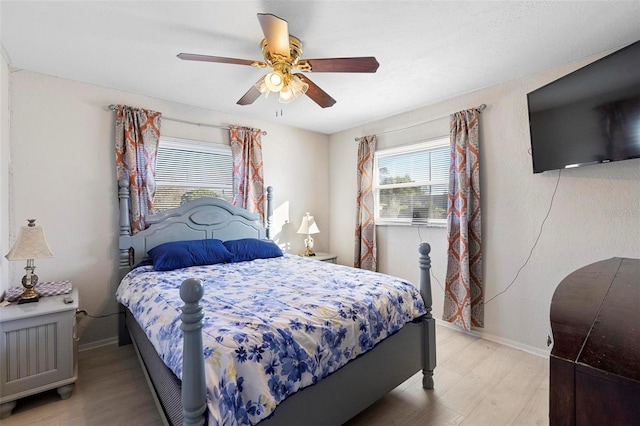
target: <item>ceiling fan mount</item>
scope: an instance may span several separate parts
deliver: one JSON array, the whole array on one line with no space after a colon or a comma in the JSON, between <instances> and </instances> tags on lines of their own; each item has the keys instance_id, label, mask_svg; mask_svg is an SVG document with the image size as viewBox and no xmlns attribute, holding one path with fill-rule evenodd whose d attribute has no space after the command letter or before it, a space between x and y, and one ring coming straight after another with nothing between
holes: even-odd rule
<instances>
[{"instance_id":1,"label":"ceiling fan mount","mask_svg":"<svg viewBox=\"0 0 640 426\"><path fill-rule=\"evenodd\" d=\"M297 38L295 36L289 35L289 56L287 57L276 52L272 54L269 49L268 42L266 38L262 40L261 45L264 59L267 64L272 67L279 63L283 62L287 64L292 68L297 68L296 66L303 52L303 43Z\"/></svg>"},{"instance_id":2,"label":"ceiling fan mount","mask_svg":"<svg viewBox=\"0 0 640 426\"><path fill-rule=\"evenodd\" d=\"M287 21L271 14L258 14L258 19L265 36L261 43L264 61L257 61L196 54L182 53L177 55L179 59L187 60L245 65L261 68L271 67L272 71L259 79L244 95L236 104L243 105L250 105L261 95L267 96L272 92L279 92L279 101L285 103L291 102L304 93L320 106L324 108L334 105L336 101L302 73L321 72L338 72L375 73L380 65L374 57L327 58L302 60L303 44L301 40L289 34Z\"/></svg>"}]
</instances>

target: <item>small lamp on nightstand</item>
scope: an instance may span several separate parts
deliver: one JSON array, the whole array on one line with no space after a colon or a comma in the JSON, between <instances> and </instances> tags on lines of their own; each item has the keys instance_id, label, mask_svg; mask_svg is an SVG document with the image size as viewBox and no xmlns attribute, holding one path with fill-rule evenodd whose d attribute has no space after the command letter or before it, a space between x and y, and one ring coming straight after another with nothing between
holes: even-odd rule
<instances>
[{"instance_id":1,"label":"small lamp on nightstand","mask_svg":"<svg viewBox=\"0 0 640 426\"><path fill-rule=\"evenodd\" d=\"M297 233L302 234L306 234L307 238L304 240L306 249L304 256L315 256L315 254L312 249L313 249L314 241L310 234L316 234L320 232L316 224L314 217L310 215L310 213L306 211L306 216L304 216L301 224L299 229L298 229Z\"/></svg>"},{"instance_id":2,"label":"small lamp on nightstand","mask_svg":"<svg viewBox=\"0 0 640 426\"><path fill-rule=\"evenodd\" d=\"M39 294L34 289L38 281L38 277L34 273L34 259L50 258L54 257L47 244L43 228L35 225L35 219L28 219L28 225L21 227L16 241L9 253L5 257L11 261L27 260L27 265L25 268L26 274L22 279L22 285L26 288L21 296L19 303L37 302L39 298Z\"/></svg>"}]
</instances>

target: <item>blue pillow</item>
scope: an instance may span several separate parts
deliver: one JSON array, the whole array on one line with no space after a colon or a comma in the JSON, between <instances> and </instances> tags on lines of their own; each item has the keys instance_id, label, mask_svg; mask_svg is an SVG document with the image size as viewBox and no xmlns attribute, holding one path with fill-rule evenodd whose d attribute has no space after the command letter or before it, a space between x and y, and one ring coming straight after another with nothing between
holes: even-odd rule
<instances>
[{"instance_id":1,"label":"blue pillow","mask_svg":"<svg viewBox=\"0 0 640 426\"><path fill-rule=\"evenodd\" d=\"M153 261L154 270L159 271L166 271L193 266L208 265L229 262L233 259L233 255L228 251L219 239L206 239L202 240L196 240L169 242L157 246L147 252Z\"/></svg>"},{"instance_id":2,"label":"blue pillow","mask_svg":"<svg viewBox=\"0 0 640 426\"><path fill-rule=\"evenodd\" d=\"M244 238L246 239L230 240L226 241L222 244L233 254L233 262L251 261L250 260L271 258L283 256L282 250L272 240L264 240L252 238Z\"/></svg>"}]
</instances>

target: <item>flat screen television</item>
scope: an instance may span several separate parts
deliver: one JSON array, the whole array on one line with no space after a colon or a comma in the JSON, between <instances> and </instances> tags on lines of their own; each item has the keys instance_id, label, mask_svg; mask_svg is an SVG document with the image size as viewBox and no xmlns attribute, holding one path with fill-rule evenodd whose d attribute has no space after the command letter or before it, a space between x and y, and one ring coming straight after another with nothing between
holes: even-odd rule
<instances>
[{"instance_id":1,"label":"flat screen television","mask_svg":"<svg viewBox=\"0 0 640 426\"><path fill-rule=\"evenodd\" d=\"M585 165L640 158L640 40L527 94L533 167L533 173Z\"/></svg>"}]
</instances>

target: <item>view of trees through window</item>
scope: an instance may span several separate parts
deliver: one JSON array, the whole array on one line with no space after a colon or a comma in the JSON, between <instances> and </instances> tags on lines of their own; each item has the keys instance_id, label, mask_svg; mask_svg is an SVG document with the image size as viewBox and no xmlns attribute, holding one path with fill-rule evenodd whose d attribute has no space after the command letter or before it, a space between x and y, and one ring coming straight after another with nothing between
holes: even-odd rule
<instances>
[{"instance_id":1,"label":"view of trees through window","mask_svg":"<svg viewBox=\"0 0 640 426\"><path fill-rule=\"evenodd\" d=\"M380 208L379 213L379 218L392 218L411 219L417 221L425 221L430 218L433 219L446 219L447 205L447 189L446 185L426 185L422 186L414 186L380 189L379 196L379 204ZM412 182L409 176L391 178L388 183L407 183Z\"/></svg>"},{"instance_id":2,"label":"view of trees through window","mask_svg":"<svg viewBox=\"0 0 640 426\"><path fill-rule=\"evenodd\" d=\"M189 201L205 197L213 197L222 198L230 202L232 201L233 196L229 190L218 191L207 188L172 187L170 186L161 186L156 188L156 193L154 199L154 213L157 213L161 211L181 205Z\"/></svg>"},{"instance_id":3,"label":"view of trees through window","mask_svg":"<svg viewBox=\"0 0 640 426\"><path fill-rule=\"evenodd\" d=\"M431 144L418 148L414 147L410 150L393 150L389 153L382 152L376 153L377 175L376 184L377 217L379 221L428 223L446 221L447 213L449 149L448 145L439 144L435 146Z\"/></svg>"}]
</instances>

